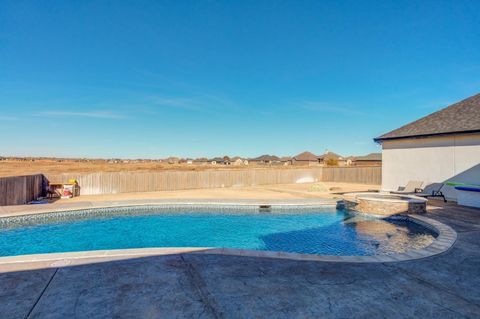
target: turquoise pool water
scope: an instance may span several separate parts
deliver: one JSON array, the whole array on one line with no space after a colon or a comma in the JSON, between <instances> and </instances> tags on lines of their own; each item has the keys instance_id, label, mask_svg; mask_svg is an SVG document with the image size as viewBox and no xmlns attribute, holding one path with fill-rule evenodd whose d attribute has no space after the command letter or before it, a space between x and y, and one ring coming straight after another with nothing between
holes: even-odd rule
<instances>
[{"instance_id":1,"label":"turquoise pool water","mask_svg":"<svg viewBox=\"0 0 480 319\"><path fill-rule=\"evenodd\" d=\"M235 211L221 212L204 209L193 211L165 211L159 208L140 209L136 212L134 207L127 211L117 210L88 211L81 214L76 213L8 220L0 223L0 256L7 256L44 253L133 248L154 247L221 247L331 255L369 255L397 253L427 246L433 241L434 235L428 230L414 223L399 220L395 221L379 220L329 207L307 211L288 211L264 213Z\"/></svg>"}]
</instances>

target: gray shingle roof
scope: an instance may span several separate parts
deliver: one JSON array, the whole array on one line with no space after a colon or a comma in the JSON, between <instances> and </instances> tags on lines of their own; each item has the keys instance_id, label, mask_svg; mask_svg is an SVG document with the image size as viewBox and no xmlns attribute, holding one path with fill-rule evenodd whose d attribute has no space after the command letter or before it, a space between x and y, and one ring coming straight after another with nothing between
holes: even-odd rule
<instances>
[{"instance_id":1,"label":"gray shingle roof","mask_svg":"<svg viewBox=\"0 0 480 319\"><path fill-rule=\"evenodd\" d=\"M336 153L329 151L328 151L323 154L318 156L317 158L320 159L324 160L333 159L340 159L344 158L340 155Z\"/></svg>"},{"instance_id":2,"label":"gray shingle roof","mask_svg":"<svg viewBox=\"0 0 480 319\"><path fill-rule=\"evenodd\" d=\"M354 158L355 161L381 161L382 159L382 154L380 153L370 153L370 154L363 156L359 156Z\"/></svg>"},{"instance_id":3,"label":"gray shingle roof","mask_svg":"<svg viewBox=\"0 0 480 319\"><path fill-rule=\"evenodd\" d=\"M317 156L310 152L306 151L304 152L299 154L293 157L294 160L299 161L312 161L316 162L317 160Z\"/></svg>"},{"instance_id":4,"label":"gray shingle roof","mask_svg":"<svg viewBox=\"0 0 480 319\"><path fill-rule=\"evenodd\" d=\"M280 159L280 158L274 155L270 155L266 154L267 155L262 155L256 158L251 159L251 161L279 161Z\"/></svg>"},{"instance_id":5,"label":"gray shingle roof","mask_svg":"<svg viewBox=\"0 0 480 319\"><path fill-rule=\"evenodd\" d=\"M384 140L404 138L459 133L475 132L480 131L480 93L445 108L399 128L374 139L377 143Z\"/></svg>"}]
</instances>

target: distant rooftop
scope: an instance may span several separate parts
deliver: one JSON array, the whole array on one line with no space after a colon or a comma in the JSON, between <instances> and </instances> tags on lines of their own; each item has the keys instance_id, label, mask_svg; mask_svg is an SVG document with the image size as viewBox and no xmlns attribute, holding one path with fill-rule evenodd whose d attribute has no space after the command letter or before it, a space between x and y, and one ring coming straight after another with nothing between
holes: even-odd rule
<instances>
[{"instance_id":1,"label":"distant rooftop","mask_svg":"<svg viewBox=\"0 0 480 319\"><path fill-rule=\"evenodd\" d=\"M318 159L324 160L333 159L342 159L344 158L340 155L336 153L329 151L327 151L323 154L318 156Z\"/></svg>"},{"instance_id":2,"label":"distant rooftop","mask_svg":"<svg viewBox=\"0 0 480 319\"><path fill-rule=\"evenodd\" d=\"M265 154L266 155L262 155L256 158L251 159L251 161L278 161L281 159L278 156Z\"/></svg>"},{"instance_id":3,"label":"distant rooftop","mask_svg":"<svg viewBox=\"0 0 480 319\"><path fill-rule=\"evenodd\" d=\"M468 98L422 118L399 128L374 139L377 143L386 140L415 137L423 137L437 135L480 132L480 93Z\"/></svg>"},{"instance_id":4,"label":"distant rooftop","mask_svg":"<svg viewBox=\"0 0 480 319\"><path fill-rule=\"evenodd\" d=\"M294 160L299 161L317 161L317 156L310 152L306 151L304 152L299 154L293 157Z\"/></svg>"},{"instance_id":5,"label":"distant rooftop","mask_svg":"<svg viewBox=\"0 0 480 319\"><path fill-rule=\"evenodd\" d=\"M381 161L382 159L382 154L380 153L370 153L370 154L363 156L354 157L353 159L356 161Z\"/></svg>"}]
</instances>

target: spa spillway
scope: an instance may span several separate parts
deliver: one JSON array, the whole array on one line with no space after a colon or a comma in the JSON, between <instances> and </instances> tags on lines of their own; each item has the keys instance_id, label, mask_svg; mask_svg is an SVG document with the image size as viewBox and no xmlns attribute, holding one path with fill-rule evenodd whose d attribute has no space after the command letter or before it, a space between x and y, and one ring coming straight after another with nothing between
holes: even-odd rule
<instances>
[{"instance_id":1,"label":"spa spillway","mask_svg":"<svg viewBox=\"0 0 480 319\"><path fill-rule=\"evenodd\" d=\"M349 194L345 194L344 197L345 209L354 210L362 213L379 216L389 216L401 214L422 214L426 213L426 207L427 199L411 195L399 195L387 193L353 193Z\"/></svg>"}]
</instances>

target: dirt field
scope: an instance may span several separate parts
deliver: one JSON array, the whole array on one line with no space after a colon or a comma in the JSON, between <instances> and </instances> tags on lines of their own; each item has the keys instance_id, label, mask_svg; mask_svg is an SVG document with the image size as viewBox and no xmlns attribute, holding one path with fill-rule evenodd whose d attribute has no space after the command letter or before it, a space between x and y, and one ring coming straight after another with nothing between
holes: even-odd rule
<instances>
[{"instance_id":1,"label":"dirt field","mask_svg":"<svg viewBox=\"0 0 480 319\"><path fill-rule=\"evenodd\" d=\"M0 161L0 177L27 175L40 173L47 174L76 173L107 172L130 171L154 171L177 170L182 170L195 171L209 169L241 169L250 168L254 169L279 168L291 168L291 166L275 165L271 166L257 165L252 164L247 166L243 165L239 166L231 165L215 165L207 164L203 165L199 164L173 164L154 162L149 162L141 163L131 162L109 163L105 161L97 162L86 162L66 161L48 160L20 161L9 160L5 161Z\"/></svg>"}]
</instances>

